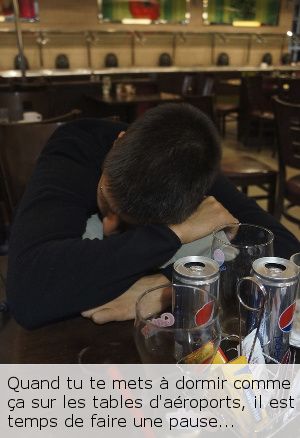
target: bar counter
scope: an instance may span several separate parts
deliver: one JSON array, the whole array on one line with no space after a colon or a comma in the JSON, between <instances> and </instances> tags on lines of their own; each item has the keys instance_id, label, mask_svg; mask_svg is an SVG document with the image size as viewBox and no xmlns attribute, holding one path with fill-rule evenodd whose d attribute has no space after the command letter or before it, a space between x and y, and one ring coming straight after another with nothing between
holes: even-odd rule
<instances>
[{"instance_id":1,"label":"bar counter","mask_svg":"<svg viewBox=\"0 0 300 438\"><path fill-rule=\"evenodd\" d=\"M75 76L115 75L130 74L172 73L216 73L235 72L239 73L248 72L269 72L267 73L278 72L282 73L291 72L300 72L300 64L293 66L271 66L263 68L258 66L224 66L220 67L211 65L207 66L195 66L183 67L179 66L165 67L160 67L156 66L150 67L133 67L93 69L51 69L29 70L25 71L28 78L39 77ZM4 70L0 72L0 77L9 79L21 77L21 72L18 70Z\"/></svg>"}]
</instances>

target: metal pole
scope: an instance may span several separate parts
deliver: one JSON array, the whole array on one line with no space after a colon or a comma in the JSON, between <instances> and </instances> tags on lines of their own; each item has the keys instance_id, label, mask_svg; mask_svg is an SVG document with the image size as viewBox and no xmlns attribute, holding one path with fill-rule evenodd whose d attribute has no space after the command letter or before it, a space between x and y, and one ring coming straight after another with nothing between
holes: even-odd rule
<instances>
[{"instance_id":1,"label":"metal pole","mask_svg":"<svg viewBox=\"0 0 300 438\"><path fill-rule=\"evenodd\" d=\"M136 47L135 41L136 37L135 32L132 32L131 35L131 66L135 66L135 45Z\"/></svg>"},{"instance_id":2,"label":"metal pole","mask_svg":"<svg viewBox=\"0 0 300 438\"><path fill-rule=\"evenodd\" d=\"M174 33L172 39L172 61L173 65L176 65L176 60L177 44L177 35L178 34Z\"/></svg>"},{"instance_id":3,"label":"metal pole","mask_svg":"<svg viewBox=\"0 0 300 438\"><path fill-rule=\"evenodd\" d=\"M26 78L26 66L24 54L24 50L22 34L19 18L19 7L18 0L13 0L14 18L16 35L17 39L17 43L19 54L20 59L20 63L22 78L25 82Z\"/></svg>"},{"instance_id":4,"label":"metal pole","mask_svg":"<svg viewBox=\"0 0 300 438\"><path fill-rule=\"evenodd\" d=\"M87 63L89 68L92 69L92 62L91 51L91 47L93 40L93 36L92 32L88 31L85 35L85 39L87 52Z\"/></svg>"}]
</instances>

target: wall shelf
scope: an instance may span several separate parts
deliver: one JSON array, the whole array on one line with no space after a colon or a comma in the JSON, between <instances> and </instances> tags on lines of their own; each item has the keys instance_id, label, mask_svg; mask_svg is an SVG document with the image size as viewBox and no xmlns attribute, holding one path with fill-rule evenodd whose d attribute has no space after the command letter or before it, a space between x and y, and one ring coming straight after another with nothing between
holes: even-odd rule
<instances>
[{"instance_id":1,"label":"wall shelf","mask_svg":"<svg viewBox=\"0 0 300 438\"><path fill-rule=\"evenodd\" d=\"M100 47L102 42L111 40L118 36L127 36L127 39L123 41L124 48L128 45L130 56L130 64L132 68L136 66L136 51L143 46L149 41L157 36L168 39L165 45L170 53L173 60L173 65L176 65L177 51L189 46L189 42L201 46L201 39L205 39L205 44L207 44L210 52L209 57L208 67L215 64L218 50L226 51L226 44L236 46L243 45L244 49L244 55L241 61L241 66L251 64L251 52L259 47L267 51L268 47L271 43L277 46L280 52L280 56L290 45L290 39L287 35L282 33L246 32L234 33L236 32L217 32L209 30L205 32L197 32L193 30L184 29L180 31L156 30L151 29L140 31L132 31L119 29L85 30L70 30L64 31L60 29L49 29L32 30L32 29L22 31L24 40L25 52L29 43L32 50L37 50L38 54L38 62L37 67L41 69L46 67L44 60L45 56L44 52L48 48L56 41L61 43L70 41L75 44L73 38L78 38L78 43L86 53L86 63L82 66L92 70L94 67L92 61L91 51L93 48ZM0 28L0 35L14 36L15 34L13 30L5 28ZM300 45L300 36L298 43ZM199 42L195 41L199 38Z\"/></svg>"}]
</instances>

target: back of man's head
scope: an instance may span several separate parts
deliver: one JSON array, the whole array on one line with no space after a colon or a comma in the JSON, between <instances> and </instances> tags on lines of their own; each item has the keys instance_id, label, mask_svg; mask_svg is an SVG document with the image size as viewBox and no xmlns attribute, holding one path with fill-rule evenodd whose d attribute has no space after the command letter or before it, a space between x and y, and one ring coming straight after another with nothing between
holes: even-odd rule
<instances>
[{"instance_id":1,"label":"back of man's head","mask_svg":"<svg viewBox=\"0 0 300 438\"><path fill-rule=\"evenodd\" d=\"M114 146L107 156L104 166L104 170L108 184L107 188L116 208L118 215L128 217L134 222L139 224L152 223L158 223L171 224L180 223L193 213L207 192L212 183L219 166L221 154L218 134L211 120L199 110L188 104L175 103L158 106L148 111L128 128L125 135L117 140Z\"/></svg>"}]
</instances>

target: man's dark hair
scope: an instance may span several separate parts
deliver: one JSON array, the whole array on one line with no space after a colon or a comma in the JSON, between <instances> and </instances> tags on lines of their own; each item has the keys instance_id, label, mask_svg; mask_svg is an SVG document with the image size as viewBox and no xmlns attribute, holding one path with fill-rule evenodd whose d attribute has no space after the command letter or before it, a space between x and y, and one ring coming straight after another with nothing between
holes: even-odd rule
<instances>
[{"instance_id":1,"label":"man's dark hair","mask_svg":"<svg viewBox=\"0 0 300 438\"><path fill-rule=\"evenodd\" d=\"M113 200L118 214L127 216L135 222L140 224L151 223L173 224L182 222L193 213L207 192L212 183L219 166L221 155L219 136L213 123L204 113L189 104L171 103L158 106L148 111L130 126L123 137L118 139L105 160L104 169L108 182L108 190Z\"/></svg>"}]
</instances>

